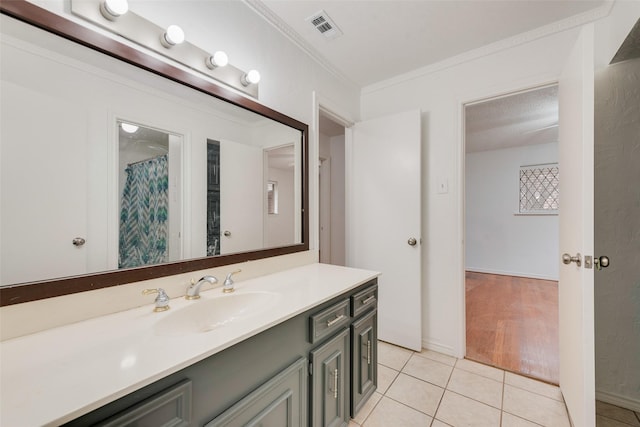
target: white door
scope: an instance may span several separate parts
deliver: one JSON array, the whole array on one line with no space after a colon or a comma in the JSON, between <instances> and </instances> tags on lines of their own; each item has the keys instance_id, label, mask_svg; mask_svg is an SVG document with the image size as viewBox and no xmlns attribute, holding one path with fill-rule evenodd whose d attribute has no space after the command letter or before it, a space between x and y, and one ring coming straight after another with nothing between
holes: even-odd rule
<instances>
[{"instance_id":1,"label":"white door","mask_svg":"<svg viewBox=\"0 0 640 427\"><path fill-rule=\"evenodd\" d=\"M86 142L88 115L81 107L43 91L33 90L29 87L40 87L27 80L31 75L23 70L9 69L9 65L22 63L6 59L3 51L2 112L1 146L2 154L2 178L1 197L2 211L1 234L1 285L78 275L87 273L87 254L92 242L87 240L85 245L73 245L74 238L87 239L87 146ZM37 144L39 148L34 150L30 141L47 141L49 144ZM7 81L15 76L17 83Z\"/></svg>"},{"instance_id":2,"label":"white door","mask_svg":"<svg viewBox=\"0 0 640 427\"><path fill-rule=\"evenodd\" d=\"M263 248L264 205L263 201L266 197L266 191L263 187L264 178L263 171L263 152L262 148L224 140L220 144L220 153L221 163L224 167L220 167L220 204L221 254L227 254L255 250Z\"/></svg>"},{"instance_id":3,"label":"white door","mask_svg":"<svg viewBox=\"0 0 640 427\"><path fill-rule=\"evenodd\" d=\"M347 254L347 266L380 271L379 288L378 337L382 340L418 351L421 349L422 334L421 307L421 132L420 111L412 111L361 122L346 130L347 149L350 156L347 160L347 225L348 229Z\"/></svg>"},{"instance_id":4,"label":"white door","mask_svg":"<svg viewBox=\"0 0 640 427\"><path fill-rule=\"evenodd\" d=\"M579 252L583 266L579 266L574 262L560 267L559 294L560 385L571 417L575 426L595 427L594 315L593 287L594 283L593 269L585 268L584 255L593 255L594 241L593 203L594 157L594 94L593 25L588 25L583 28L566 62L559 82L560 182L561 205L560 210L560 252L576 256Z\"/></svg>"}]
</instances>

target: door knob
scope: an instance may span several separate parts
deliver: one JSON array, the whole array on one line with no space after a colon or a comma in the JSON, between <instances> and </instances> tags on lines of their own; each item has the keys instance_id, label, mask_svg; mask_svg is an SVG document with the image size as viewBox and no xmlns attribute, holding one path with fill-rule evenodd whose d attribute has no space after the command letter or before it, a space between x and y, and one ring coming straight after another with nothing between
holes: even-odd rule
<instances>
[{"instance_id":1,"label":"door knob","mask_svg":"<svg viewBox=\"0 0 640 427\"><path fill-rule=\"evenodd\" d=\"M407 243L411 246L415 246L417 243L417 239L412 237L410 238L409 238Z\"/></svg>"},{"instance_id":2,"label":"door knob","mask_svg":"<svg viewBox=\"0 0 640 427\"><path fill-rule=\"evenodd\" d=\"M231 236L231 232L227 230L228 231L224 231L224 236L229 237Z\"/></svg>"},{"instance_id":3,"label":"door knob","mask_svg":"<svg viewBox=\"0 0 640 427\"><path fill-rule=\"evenodd\" d=\"M609 258L606 256L599 256L601 257L597 257L594 259L594 263L597 269L600 270L609 266L610 264Z\"/></svg>"},{"instance_id":4,"label":"door knob","mask_svg":"<svg viewBox=\"0 0 640 427\"><path fill-rule=\"evenodd\" d=\"M579 253L578 252L576 256L571 256L570 254L566 253L562 254L562 259L563 263L567 265L571 263L571 262L575 262L578 267L582 266L581 254Z\"/></svg>"},{"instance_id":5,"label":"door knob","mask_svg":"<svg viewBox=\"0 0 640 427\"><path fill-rule=\"evenodd\" d=\"M84 245L86 242L85 238L77 237L72 240L72 244L77 247Z\"/></svg>"}]
</instances>

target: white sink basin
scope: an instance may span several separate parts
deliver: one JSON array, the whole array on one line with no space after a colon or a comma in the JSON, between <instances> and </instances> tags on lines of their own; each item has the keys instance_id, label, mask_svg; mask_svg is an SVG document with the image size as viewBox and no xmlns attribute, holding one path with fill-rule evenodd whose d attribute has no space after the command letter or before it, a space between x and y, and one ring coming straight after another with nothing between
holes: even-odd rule
<instances>
[{"instance_id":1,"label":"white sink basin","mask_svg":"<svg viewBox=\"0 0 640 427\"><path fill-rule=\"evenodd\" d=\"M181 335L195 333L205 333L225 326L242 319L246 319L261 313L274 307L281 298L279 293L253 291L240 293L224 294L210 298L204 297L193 302L189 305L167 315L156 323L155 332L159 335Z\"/></svg>"}]
</instances>

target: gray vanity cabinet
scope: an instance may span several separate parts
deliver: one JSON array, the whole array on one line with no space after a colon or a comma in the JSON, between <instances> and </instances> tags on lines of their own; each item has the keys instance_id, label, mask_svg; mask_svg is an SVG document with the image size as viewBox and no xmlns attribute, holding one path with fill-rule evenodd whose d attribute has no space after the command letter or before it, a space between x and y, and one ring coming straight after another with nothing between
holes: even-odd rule
<instances>
[{"instance_id":1,"label":"gray vanity cabinet","mask_svg":"<svg viewBox=\"0 0 640 427\"><path fill-rule=\"evenodd\" d=\"M349 329L345 328L328 341L310 352L311 391L310 395L311 427L342 427L347 426L349 421L348 404L350 352L349 339Z\"/></svg>"},{"instance_id":2,"label":"gray vanity cabinet","mask_svg":"<svg viewBox=\"0 0 640 427\"><path fill-rule=\"evenodd\" d=\"M358 412L364 404L376 389L377 383L377 308L355 321L351 326L351 375L352 379L351 388L351 416L355 417Z\"/></svg>"},{"instance_id":3,"label":"gray vanity cabinet","mask_svg":"<svg viewBox=\"0 0 640 427\"><path fill-rule=\"evenodd\" d=\"M249 427L253 426L266 427L296 427L305 426L307 421L307 358L301 358L293 364L257 389L210 422L204 427L229 427L244 426Z\"/></svg>"},{"instance_id":4,"label":"gray vanity cabinet","mask_svg":"<svg viewBox=\"0 0 640 427\"><path fill-rule=\"evenodd\" d=\"M193 426L220 427L224 426L301 427L345 427L374 390L377 382L376 327L377 286L375 279L357 288L331 299L266 330L67 423L66 427L83 427L88 425L123 426Z\"/></svg>"}]
</instances>

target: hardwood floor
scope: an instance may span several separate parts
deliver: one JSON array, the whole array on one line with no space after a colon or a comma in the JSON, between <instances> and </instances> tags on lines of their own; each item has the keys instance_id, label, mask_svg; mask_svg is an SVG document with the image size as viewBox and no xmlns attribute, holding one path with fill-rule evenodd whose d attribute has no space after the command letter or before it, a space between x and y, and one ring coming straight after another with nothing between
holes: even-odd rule
<instances>
[{"instance_id":1,"label":"hardwood floor","mask_svg":"<svg viewBox=\"0 0 640 427\"><path fill-rule=\"evenodd\" d=\"M466 330L467 358L473 360L555 384L559 382L558 311L558 282L554 281L480 273L466 272Z\"/></svg>"}]
</instances>

